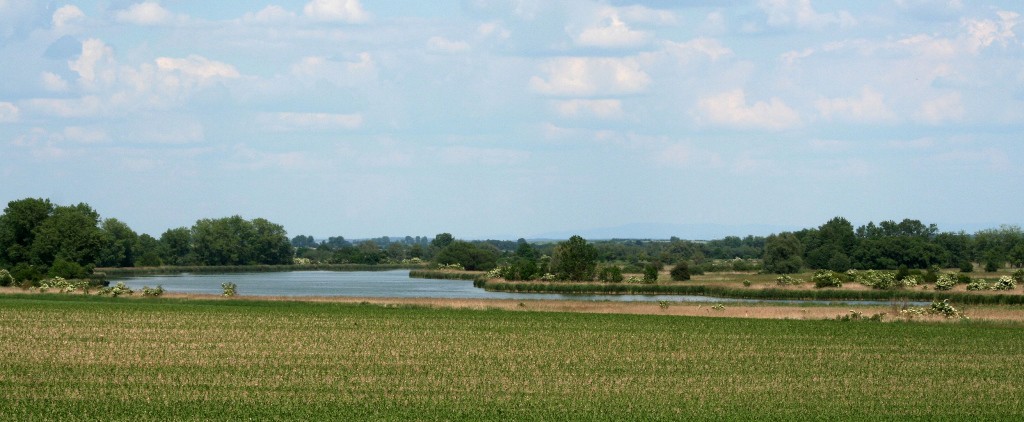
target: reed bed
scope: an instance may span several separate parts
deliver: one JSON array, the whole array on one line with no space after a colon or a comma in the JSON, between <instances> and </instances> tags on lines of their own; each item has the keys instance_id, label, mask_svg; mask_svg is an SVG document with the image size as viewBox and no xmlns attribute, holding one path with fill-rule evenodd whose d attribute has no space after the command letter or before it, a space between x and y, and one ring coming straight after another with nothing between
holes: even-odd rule
<instances>
[{"instance_id":1,"label":"reed bed","mask_svg":"<svg viewBox=\"0 0 1024 422\"><path fill-rule=\"evenodd\" d=\"M234 265L212 266L177 266L143 267L97 268L96 272L113 278L138 276L187 273L245 273L268 272L311 271L384 271L400 269L410 269L421 268L423 265L407 264L377 264L373 265L363 264L304 264L300 265Z\"/></svg>"},{"instance_id":2,"label":"reed bed","mask_svg":"<svg viewBox=\"0 0 1024 422\"><path fill-rule=\"evenodd\" d=\"M477 285L489 291L510 292L559 293L580 294L665 294L710 296L726 298L780 300L811 300L834 301L859 300L880 301L902 300L917 301L941 301L947 299L954 303L975 305L990 304L1013 305L1024 304L1024 295L1019 293L991 294L913 290L820 289L752 288L735 287L718 284L663 283L654 284L555 282L513 282L497 280L480 281Z\"/></svg>"},{"instance_id":3,"label":"reed bed","mask_svg":"<svg viewBox=\"0 0 1024 422\"><path fill-rule=\"evenodd\" d=\"M3 295L0 304L0 419L11 420L484 420L682 420L690 419L745 420L1015 420L1024 415L1024 367L1021 362L1024 339L1019 326L977 322L945 324L775 320L435 309L425 307L237 300L125 299L51 295Z\"/></svg>"}]
</instances>

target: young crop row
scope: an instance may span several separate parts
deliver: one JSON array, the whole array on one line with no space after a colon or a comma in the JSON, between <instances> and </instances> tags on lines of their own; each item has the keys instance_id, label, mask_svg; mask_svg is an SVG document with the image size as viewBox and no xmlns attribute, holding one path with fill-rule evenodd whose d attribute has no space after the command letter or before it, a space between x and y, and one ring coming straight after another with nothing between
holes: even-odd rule
<instances>
[{"instance_id":1,"label":"young crop row","mask_svg":"<svg viewBox=\"0 0 1024 422\"><path fill-rule=\"evenodd\" d=\"M1011 419L1024 413L1019 394L1024 388L1024 367L1019 363L1024 341L1017 326L972 323L942 324L717 319L653 316L453 310L407 307L282 302L153 300L127 301L93 296L0 296L0 415L12 420L357 419L470 420L586 419L591 420L767 419L805 419L878 420L900 415L900 419Z\"/></svg>"}]
</instances>

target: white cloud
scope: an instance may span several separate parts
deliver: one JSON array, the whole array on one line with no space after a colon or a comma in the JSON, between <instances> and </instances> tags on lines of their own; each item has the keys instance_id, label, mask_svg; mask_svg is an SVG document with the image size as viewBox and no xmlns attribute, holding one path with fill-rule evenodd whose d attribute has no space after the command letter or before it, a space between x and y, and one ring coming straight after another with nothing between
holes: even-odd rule
<instances>
[{"instance_id":1,"label":"white cloud","mask_svg":"<svg viewBox=\"0 0 1024 422\"><path fill-rule=\"evenodd\" d=\"M455 54L465 52L470 50L470 46L468 43L461 41L452 41L440 36L435 36L428 39L426 45L428 50L432 52L447 54Z\"/></svg>"},{"instance_id":2,"label":"white cloud","mask_svg":"<svg viewBox=\"0 0 1024 422\"><path fill-rule=\"evenodd\" d=\"M486 22L481 24L477 28L477 33L483 37L490 37L492 36L499 39L508 39L512 33L499 22Z\"/></svg>"},{"instance_id":3,"label":"white cloud","mask_svg":"<svg viewBox=\"0 0 1024 422\"><path fill-rule=\"evenodd\" d=\"M860 122L882 122L894 120L896 116L884 101L884 95L865 85L859 97L835 98L829 99L823 98L818 100L815 104L821 115L828 119L844 120Z\"/></svg>"},{"instance_id":4,"label":"white cloud","mask_svg":"<svg viewBox=\"0 0 1024 422\"><path fill-rule=\"evenodd\" d=\"M916 116L920 121L935 125L946 123L962 119L965 113L965 109L961 101L961 95L957 92L952 92L932 98L923 102Z\"/></svg>"},{"instance_id":5,"label":"white cloud","mask_svg":"<svg viewBox=\"0 0 1024 422\"><path fill-rule=\"evenodd\" d=\"M86 16L82 10L73 5L66 5L59 8L53 13L51 21L54 28L63 28L77 21L85 18Z\"/></svg>"},{"instance_id":6,"label":"white cloud","mask_svg":"<svg viewBox=\"0 0 1024 422\"><path fill-rule=\"evenodd\" d=\"M306 16L313 20L335 22L360 23L368 21L370 17L368 13L364 11L358 0L313 0L306 4L303 11Z\"/></svg>"},{"instance_id":7,"label":"white cloud","mask_svg":"<svg viewBox=\"0 0 1024 422\"><path fill-rule=\"evenodd\" d=\"M972 52L976 52L997 42L1004 46L1011 40L1017 38L1013 28L1020 22L1020 15L1014 12L1000 11L997 14L999 21L985 19L981 20L966 19L962 22L966 29L967 43L968 47Z\"/></svg>"},{"instance_id":8,"label":"white cloud","mask_svg":"<svg viewBox=\"0 0 1024 422\"><path fill-rule=\"evenodd\" d=\"M623 113L621 101L616 99L597 99L593 100L577 99L571 100L555 101L554 106L556 111L563 116L568 117L576 117L591 116L603 119L608 119L621 117Z\"/></svg>"},{"instance_id":9,"label":"white cloud","mask_svg":"<svg viewBox=\"0 0 1024 422\"><path fill-rule=\"evenodd\" d=\"M801 121L799 114L777 98L771 98L768 102L758 101L751 105L747 105L744 91L741 88L701 99L698 104L701 115L711 123L718 125L775 130L780 130L799 125Z\"/></svg>"},{"instance_id":10,"label":"white cloud","mask_svg":"<svg viewBox=\"0 0 1024 422\"><path fill-rule=\"evenodd\" d=\"M162 71L169 72L179 72L184 75L203 81L215 78L236 78L240 76L239 72L232 66L228 64L208 59L204 57L196 55L191 55L186 58L177 58L161 57L156 59L157 68Z\"/></svg>"},{"instance_id":11,"label":"white cloud","mask_svg":"<svg viewBox=\"0 0 1024 422\"><path fill-rule=\"evenodd\" d=\"M841 11L837 13L819 13L814 10L809 0L759 0L758 5L767 15L767 22L769 26L778 27L787 27L791 26L799 28L816 29L822 29L829 26L850 27L856 25L856 20L848 11Z\"/></svg>"},{"instance_id":12,"label":"white cloud","mask_svg":"<svg viewBox=\"0 0 1024 422\"><path fill-rule=\"evenodd\" d=\"M115 69L113 68L115 64L113 50L99 39L88 39L82 43L82 51L78 58L69 63L69 68L79 74L79 82L84 88L89 89L95 88L99 83L110 83L115 77Z\"/></svg>"},{"instance_id":13,"label":"white cloud","mask_svg":"<svg viewBox=\"0 0 1024 422\"><path fill-rule=\"evenodd\" d=\"M589 47L610 48L616 48L637 47L648 43L653 38L653 34L649 32L630 29L626 23L621 19L618 11L613 8L605 8L599 14L599 20L587 26L573 35L574 41L577 45Z\"/></svg>"},{"instance_id":14,"label":"white cloud","mask_svg":"<svg viewBox=\"0 0 1024 422\"><path fill-rule=\"evenodd\" d=\"M41 79L43 87L48 91L55 92L65 92L69 87L68 82L59 75L46 71L41 74Z\"/></svg>"},{"instance_id":15,"label":"white cloud","mask_svg":"<svg viewBox=\"0 0 1024 422\"><path fill-rule=\"evenodd\" d=\"M244 22L258 24L267 24L285 22L292 20L296 17L295 13L287 10L279 6L273 5L269 5L259 11L254 13L250 12L245 14L242 19Z\"/></svg>"},{"instance_id":16,"label":"white cloud","mask_svg":"<svg viewBox=\"0 0 1024 422\"><path fill-rule=\"evenodd\" d=\"M272 113L266 114L263 118L272 130L286 131L308 129L324 130L337 129L355 129L361 127L364 119L361 114L308 113L307 113L286 112Z\"/></svg>"},{"instance_id":17,"label":"white cloud","mask_svg":"<svg viewBox=\"0 0 1024 422\"><path fill-rule=\"evenodd\" d=\"M733 55L733 51L714 38L699 37L685 42L664 41L664 48L665 51L683 60L688 59L693 56L705 56L714 61Z\"/></svg>"},{"instance_id":18,"label":"white cloud","mask_svg":"<svg viewBox=\"0 0 1024 422\"><path fill-rule=\"evenodd\" d=\"M240 169L247 170L263 170L270 169L293 170L308 170L322 168L322 161L311 157L308 153L298 151L275 153L261 151L239 144L234 147L234 152L232 157L225 166L227 169L236 170Z\"/></svg>"},{"instance_id":19,"label":"white cloud","mask_svg":"<svg viewBox=\"0 0 1024 422\"><path fill-rule=\"evenodd\" d=\"M16 122L20 120L20 110L17 106L12 103L8 102L0 102L0 123L11 123Z\"/></svg>"},{"instance_id":20,"label":"white cloud","mask_svg":"<svg viewBox=\"0 0 1024 422\"><path fill-rule=\"evenodd\" d=\"M144 26L162 25L170 23L175 19L175 15L156 2L148 1L147 2L134 4L128 8L118 12L115 16L116 20L120 22Z\"/></svg>"},{"instance_id":21,"label":"white cloud","mask_svg":"<svg viewBox=\"0 0 1024 422\"><path fill-rule=\"evenodd\" d=\"M569 57L548 60L540 67L547 77L533 76L530 81L530 88L539 93L549 95L562 95L583 96L637 93L643 91L651 81L650 76L642 70L637 60L630 58L593 58Z\"/></svg>"}]
</instances>

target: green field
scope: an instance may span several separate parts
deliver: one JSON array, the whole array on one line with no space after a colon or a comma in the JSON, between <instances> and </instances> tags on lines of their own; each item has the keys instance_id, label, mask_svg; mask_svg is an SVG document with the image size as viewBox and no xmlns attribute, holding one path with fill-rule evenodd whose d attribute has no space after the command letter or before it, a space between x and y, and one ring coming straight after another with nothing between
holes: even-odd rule
<instances>
[{"instance_id":1,"label":"green field","mask_svg":"<svg viewBox=\"0 0 1024 422\"><path fill-rule=\"evenodd\" d=\"M775 420L1020 420L1024 415L1024 330L1020 325L985 323L891 323L775 320L463 310L347 304L233 300L127 299L50 295L3 295L0 306L0 420L366 420L641 420L720 419Z\"/></svg>"}]
</instances>

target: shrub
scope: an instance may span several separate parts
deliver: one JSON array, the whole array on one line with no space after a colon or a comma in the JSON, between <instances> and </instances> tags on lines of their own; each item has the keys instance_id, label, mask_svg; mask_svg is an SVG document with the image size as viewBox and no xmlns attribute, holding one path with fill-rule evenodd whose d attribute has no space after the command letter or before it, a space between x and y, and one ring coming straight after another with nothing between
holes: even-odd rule
<instances>
[{"instance_id":1,"label":"shrub","mask_svg":"<svg viewBox=\"0 0 1024 422\"><path fill-rule=\"evenodd\" d=\"M972 278L969 276L965 274L958 274L955 276L958 283L963 284L967 284L971 282Z\"/></svg>"},{"instance_id":2,"label":"shrub","mask_svg":"<svg viewBox=\"0 0 1024 422\"><path fill-rule=\"evenodd\" d=\"M981 279L976 279L967 284L967 290L975 291L982 290L990 290L990 286L985 280Z\"/></svg>"},{"instance_id":3,"label":"shrub","mask_svg":"<svg viewBox=\"0 0 1024 422\"><path fill-rule=\"evenodd\" d=\"M54 277L54 278L41 281L39 287L39 291L44 292L50 289L55 289L62 293L70 293L80 289L85 289L89 286L87 281L70 281L61 277Z\"/></svg>"},{"instance_id":4,"label":"shrub","mask_svg":"<svg viewBox=\"0 0 1024 422\"><path fill-rule=\"evenodd\" d=\"M816 288L842 287L842 281L835 272L828 270L818 270L812 278Z\"/></svg>"},{"instance_id":5,"label":"shrub","mask_svg":"<svg viewBox=\"0 0 1024 422\"><path fill-rule=\"evenodd\" d=\"M1024 283L1024 269L1018 269L1018 270L1014 272L1012 278L1018 283Z\"/></svg>"},{"instance_id":6,"label":"shrub","mask_svg":"<svg viewBox=\"0 0 1024 422\"><path fill-rule=\"evenodd\" d=\"M659 270L657 264L647 264L644 268L643 278L644 282L649 283L654 283L657 281L658 275Z\"/></svg>"},{"instance_id":7,"label":"shrub","mask_svg":"<svg viewBox=\"0 0 1024 422\"><path fill-rule=\"evenodd\" d=\"M13 285L15 281L13 277L8 270L4 269L0 269L0 286L8 286Z\"/></svg>"},{"instance_id":8,"label":"shrub","mask_svg":"<svg viewBox=\"0 0 1024 422\"><path fill-rule=\"evenodd\" d=\"M631 276L627 279L626 280L627 283L641 283L644 281L643 279L639 277L634 275L635 276Z\"/></svg>"},{"instance_id":9,"label":"shrub","mask_svg":"<svg viewBox=\"0 0 1024 422\"><path fill-rule=\"evenodd\" d=\"M601 268L599 272L598 279L603 282L615 283L622 282L624 278L622 273L622 269L616 265L612 265Z\"/></svg>"},{"instance_id":10,"label":"shrub","mask_svg":"<svg viewBox=\"0 0 1024 422\"><path fill-rule=\"evenodd\" d=\"M998 271L998 270L1001 265L997 260L994 259L990 259L986 261L985 266L985 271L988 272L994 272Z\"/></svg>"},{"instance_id":11,"label":"shrub","mask_svg":"<svg viewBox=\"0 0 1024 422\"><path fill-rule=\"evenodd\" d=\"M940 269L935 266L931 266L926 272L923 277L924 282L929 283L934 283L938 281L938 276Z\"/></svg>"},{"instance_id":12,"label":"shrub","mask_svg":"<svg viewBox=\"0 0 1024 422\"><path fill-rule=\"evenodd\" d=\"M744 287L750 287L752 283L751 284L750 280L744 280L742 283Z\"/></svg>"},{"instance_id":13,"label":"shrub","mask_svg":"<svg viewBox=\"0 0 1024 422\"><path fill-rule=\"evenodd\" d=\"M965 273L969 273L973 272L974 267L972 263L967 260L965 260L960 263L959 268L961 272Z\"/></svg>"},{"instance_id":14,"label":"shrub","mask_svg":"<svg viewBox=\"0 0 1024 422\"><path fill-rule=\"evenodd\" d=\"M159 285L155 288L151 288L148 286L143 286L142 293L144 297L158 297L162 295L165 291L161 285Z\"/></svg>"},{"instance_id":15,"label":"shrub","mask_svg":"<svg viewBox=\"0 0 1024 422\"><path fill-rule=\"evenodd\" d=\"M953 288L957 284L957 280L953 275L949 274L940 274L935 283L935 290L949 290Z\"/></svg>"},{"instance_id":16,"label":"shrub","mask_svg":"<svg viewBox=\"0 0 1024 422\"><path fill-rule=\"evenodd\" d=\"M799 285L805 282L801 279L797 278L787 275L784 275L777 277L776 282L780 285Z\"/></svg>"},{"instance_id":17,"label":"shrub","mask_svg":"<svg viewBox=\"0 0 1024 422\"><path fill-rule=\"evenodd\" d=\"M1016 287L1016 282L1012 277L1008 276L1001 276L998 281L991 285L990 288L993 290L1014 290Z\"/></svg>"},{"instance_id":18,"label":"shrub","mask_svg":"<svg viewBox=\"0 0 1024 422\"><path fill-rule=\"evenodd\" d=\"M223 292L223 296L230 297L237 295L237 285L232 282L226 282L221 284Z\"/></svg>"},{"instance_id":19,"label":"shrub","mask_svg":"<svg viewBox=\"0 0 1024 422\"><path fill-rule=\"evenodd\" d=\"M115 286L111 287L106 287L100 290L99 293L101 295L109 295L113 297L117 297L123 294L131 295L135 292L127 286L124 282L118 282Z\"/></svg>"},{"instance_id":20,"label":"shrub","mask_svg":"<svg viewBox=\"0 0 1024 422\"><path fill-rule=\"evenodd\" d=\"M921 276L911 274L904 278L901 282L903 287L915 287L919 285L921 281Z\"/></svg>"},{"instance_id":21,"label":"shrub","mask_svg":"<svg viewBox=\"0 0 1024 422\"><path fill-rule=\"evenodd\" d=\"M942 315L946 318L955 318L966 319L966 317L957 309L948 303L948 299L944 299L941 303L936 301L932 303L930 309L929 308L930 313Z\"/></svg>"},{"instance_id":22,"label":"shrub","mask_svg":"<svg viewBox=\"0 0 1024 422\"><path fill-rule=\"evenodd\" d=\"M689 267L688 263L684 261L685 262L680 262L675 265L670 272L671 279L674 281L683 281L690 280L691 276Z\"/></svg>"}]
</instances>

